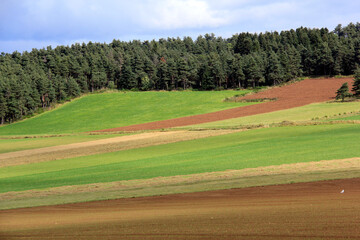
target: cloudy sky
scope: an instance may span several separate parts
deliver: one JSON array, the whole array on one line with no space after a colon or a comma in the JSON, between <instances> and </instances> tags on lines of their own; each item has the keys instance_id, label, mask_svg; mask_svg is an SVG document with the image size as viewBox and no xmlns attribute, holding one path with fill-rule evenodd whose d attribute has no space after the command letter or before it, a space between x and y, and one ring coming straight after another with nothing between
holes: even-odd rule
<instances>
[{"instance_id":1,"label":"cloudy sky","mask_svg":"<svg viewBox=\"0 0 360 240\"><path fill-rule=\"evenodd\" d=\"M135 39L148 40L171 37L179 37L190 36L194 38L201 34L214 33L218 36L229 37L235 33L248 32L280 31L302 26L313 28L327 27L331 31L339 24L346 25L351 22L360 22L360 1L356 0L228 0L90 0L0 0L0 52L29 51L33 48L41 48L51 45L70 45L76 42L111 42L114 38L126 41Z\"/></svg>"}]
</instances>

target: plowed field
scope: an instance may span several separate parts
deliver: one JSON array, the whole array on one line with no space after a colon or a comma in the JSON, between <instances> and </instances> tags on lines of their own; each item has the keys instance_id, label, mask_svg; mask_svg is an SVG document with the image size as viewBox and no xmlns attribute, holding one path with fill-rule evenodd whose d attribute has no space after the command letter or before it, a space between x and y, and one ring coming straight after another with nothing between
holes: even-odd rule
<instances>
[{"instance_id":1,"label":"plowed field","mask_svg":"<svg viewBox=\"0 0 360 240\"><path fill-rule=\"evenodd\" d=\"M0 239L130 239L267 239L360 239L360 179L348 179L284 185L215 191L208 192L113 200L74 204L0 211Z\"/></svg>"},{"instance_id":2,"label":"plowed field","mask_svg":"<svg viewBox=\"0 0 360 240\"><path fill-rule=\"evenodd\" d=\"M101 130L106 132L113 131L132 131L156 129L168 128L175 127L198 124L208 122L218 121L227 119L241 117L287 109L306 105L311 103L322 102L334 99L336 90L345 82L348 82L350 87L352 83L352 78L328 78L326 79L308 79L289 85L274 88L248 96L243 97L242 99L276 98L276 101L268 102L220 111L204 114L166 120L116 128Z\"/></svg>"}]
</instances>

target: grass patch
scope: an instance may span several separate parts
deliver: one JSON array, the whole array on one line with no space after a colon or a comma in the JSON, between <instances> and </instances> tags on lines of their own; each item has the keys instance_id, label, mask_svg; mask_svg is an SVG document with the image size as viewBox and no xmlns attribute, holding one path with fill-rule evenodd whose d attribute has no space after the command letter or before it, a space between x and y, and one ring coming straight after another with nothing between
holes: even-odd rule
<instances>
[{"instance_id":1,"label":"grass patch","mask_svg":"<svg viewBox=\"0 0 360 240\"><path fill-rule=\"evenodd\" d=\"M354 142L360 132L360 125L353 125L344 124L340 125L328 125L285 127L261 129L201 139L110 153L32 164L0 168L0 192L31 190L29 189L43 189L53 187L115 181L154 178L152 177L182 175L238 169L253 168L265 166L325 160L351 158L360 156L360 150Z\"/></svg>"},{"instance_id":2,"label":"grass patch","mask_svg":"<svg viewBox=\"0 0 360 240\"><path fill-rule=\"evenodd\" d=\"M208 130L206 131L179 131L157 132L151 132L135 134L128 136L112 137L104 139L99 139L89 142L88 141L79 143L48 147L49 148L39 148L22 151L13 152L0 154L0 168L3 167L49 161L64 159L110 152L114 152L118 151L151 146L169 143L184 141L231 133L235 130Z\"/></svg>"},{"instance_id":3,"label":"grass patch","mask_svg":"<svg viewBox=\"0 0 360 240\"><path fill-rule=\"evenodd\" d=\"M360 120L360 114L359 115L355 115L339 118L335 118L330 120L346 120L344 121L351 120Z\"/></svg>"},{"instance_id":4,"label":"grass patch","mask_svg":"<svg viewBox=\"0 0 360 240\"><path fill-rule=\"evenodd\" d=\"M87 135L73 135L54 137L47 137L25 138L18 138L0 139L0 154L3 153L13 152L17 151L33 149L47 147L70 144L73 143L85 142L102 139L121 136L126 134L121 134Z\"/></svg>"},{"instance_id":5,"label":"grass patch","mask_svg":"<svg viewBox=\"0 0 360 240\"><path fill-rule=\"evenodd\" d=\"M26 120L0 127L0 135L50 134L63 133L73 133L105 129L149 122L205 113L247 105L255 103L227 103L223 102L224 98L238 94L245 94L250 92L250 90L242 90L240 91L215 91L193 92L189 91L179 92L121 92L97 94L88 95L65 104L55 109Z\"/></svg>"}]
</instances>

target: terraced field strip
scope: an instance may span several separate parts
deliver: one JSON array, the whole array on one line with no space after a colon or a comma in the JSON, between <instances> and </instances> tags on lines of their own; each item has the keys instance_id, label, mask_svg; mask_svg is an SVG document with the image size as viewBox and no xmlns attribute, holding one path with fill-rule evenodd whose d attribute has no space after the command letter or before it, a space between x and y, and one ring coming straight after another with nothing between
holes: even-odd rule
<instances>
[{"instance_id":1,"label":"terraced field strip","mask_svg":"<svg viewBox=\"0 0 360 240\"><path fill-rule=\"evenodd\" d=\"M334 179L340 179L360 177L360 158L350 158L352 159L328 160L303 163L287 164L263 167L195 174L166 177L159 177L148 179L120 181L105 183L99 183L58 187L41 190L32 190L16 192L9 192L0 194L0 209L5 209L59 204L100 200L148 196L191 192L217 190L221 189L240 188L300 182L304 182Z\"/></svg>"},{"instance_id":2,"label":"terraced field strip","mask_svg":"<svg viewBox=\"0 0 360 240\"><path fill-rule=\"evenodd\" d=\"M348 78L328 78L326 79L308 79L281 87L277 87L251 95L240 98L238 99L253 99L276 98L277 100L259 104L230 109L204 114L159 121L121 127L101 130L98 132L125 131L133 131L168 128L198 124L248 116L276 111L298 107L313 103L334 100L336 90L345 82L351 84L354 79Z\"/></svg>"},{"instance_id":3,"label":"terraced field strip","mask_svg":"<svg viewBox=\"0 0 360 240\"><path fill-rule=\"evenodd\" d=\"M299 126L288 127L266 128L198 139L141 148L52 161L5 167L0 168L0 192L21 191L73 185L78 185L94 183L141 179L147 179L162 176L162 177L210 172L223 171L230 169L242 169L303 162L360 157L360 150L355 141L359 135L360 125L354 124L341 124L337 125Z\"/></svg>"},{"instance_id":4,"label":"terraced field strip","mask_svg":"<svg viewBox=\"0 0 360 240\"><path fill-rule=\"evenodd\" d=\"M278 240L285 239L360 239L359 219L360 215L360 178L271 186L246 188L161 196L103 201L0 211L0 238L9 240L22 239L77 239L81 240L108 239L132 239L136 240L161 239L198 239L216 240L250 239Z\"/></svg>"},{"instance_id":5,"label":"terraced field strip","mask_svg":"<svg viewBox=\"0 0 360 240\"><path fill-rule=\"evenodd\" d=\"M232 133L242 131L240 130L209 130L205 131L178 131L156 132L141 133L136 135L122 136L90 141L42 148L27 150L6 153L0 154L0 167L13 166L17 165L48 161L97 154L144 147L164 144L195 139Z\"/></svg>"},{"instance_id":6,"label":"terraced field strip","mask_svg":"<svg viewBox=\"0 0 360 240\"><path fill-rule=\"evenodd\" d=\"M178 127L178 129L201 129L226 128L237 127L247 125L260 125L258 124L269 125L275 123L280 123L284 121L298 122L302 122L316 120L322 120L326 119L335 120L360 120L360 116L353 116L342 118L337 118L340 116L346 114L352 114L360 112L360 101L358 102L346 102L316 103L294 108L272 112L237 118L235 118L219 121L200 124L182 127Z\"/></svg>"},{"instance_id":7,"label":"terraced field strip","mask_svg":"<svg viewBox=\"0 0 360 240\"><path fill-rule=\"evenodd\" d=\"M127 135L131 134L117 133L112 133L108 134L87 134L65 135L36 135L14 136L0 136L0 154L4 153L20 151L47 147L63 145L82 142L92 141L102 139L115 137Z\"/></svg>"}]
</instances>

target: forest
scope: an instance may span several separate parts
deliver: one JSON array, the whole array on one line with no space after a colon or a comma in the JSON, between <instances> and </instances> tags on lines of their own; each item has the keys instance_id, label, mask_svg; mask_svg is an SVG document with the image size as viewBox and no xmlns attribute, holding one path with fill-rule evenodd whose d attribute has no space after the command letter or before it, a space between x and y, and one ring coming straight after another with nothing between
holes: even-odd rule
<instances>
[{"instance_id":1,"label":"forest","mask_svg":"<svg viewBox=\"0 0 360 240\"><path fill-rule=\"evenodd\" d=\"M198 37L195 41L191 37L162 39L149 41L136 40L128 42L114 40L109 44L91 42L66 46L49 47L26 52L0 53L0 124L10 123L48 108L56 103L63 102L85 93L107 88L112 89L141 91L154 90L211 90L234 89L276 85L299 77L347 75L353 74L360 64L360 23L351 23L346 26L339 25L331 32L327 28L315 29L301 27L295 30L259 33L240 33L226 39L210 34Z\"/></svg>"}]
</instances>

